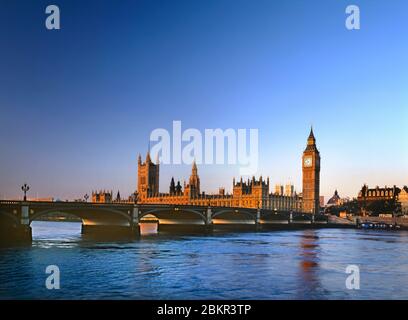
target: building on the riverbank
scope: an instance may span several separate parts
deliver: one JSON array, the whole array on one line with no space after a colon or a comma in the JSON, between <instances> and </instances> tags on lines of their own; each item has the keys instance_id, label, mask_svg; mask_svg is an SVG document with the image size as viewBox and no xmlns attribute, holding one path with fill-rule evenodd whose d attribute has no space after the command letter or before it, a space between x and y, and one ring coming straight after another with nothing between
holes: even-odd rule
<instances>
[{"instance_id":1,"label":"building on the riverbank","mask_svg":"<svg viewBox=\"0 0 408 320\"><path fill-rule=\"evenodd\" d=\"M112 201L112 199L113 191L99 190L101 191L92 191L92 202L97 203L111 203Z\"/></svg>"},{"instance_id":2,"label":"building on the riverbank","mask_svg":"<svg viewBox=\"0 0 408 320\"><path fill-rule=\"evenodd\" d=\"M238 207L258 208L280 211L301 211L311 213L318 213L321 206L321 198L319 194L320 190L320 155L316 145L316 140L311 129L302 158L302 169L303 181L302 194L298 194L292 184L276 185L273 193L270 192L270 182L269 177L264 179L261 175L257 180L254 176L250 179L243 180L242 177L237 181L233 178L232 189L232 194L226 193L224 188L220 188L220 192L216 194L207 194L201 190L197 164L193 162L191 174L187 183L181 184L180 181L175 182L174 178L171 179L168 193L159 192L159 171L160 165L158 159L154 164L148 151L144 163L141 156L138 157L138 168L137 199L140 203L186 205Z\"/></svg>"},{"instance_id":3,"label":"building on the riverbank","mask_svg":"<svg viewBox=\"0 0 408 320\"><path fill-rule=\"evenodd\" d=\"M220 188L218 194L207 194L200 189L200 180L196 163L194 162L192 166L192 170L188 182L181 185L180 181L175 182L174 178L171 179L168 193L157 192L157 188L159 181L159 163L151 164L151 159L148 152L145 163L139 160L138 167L138 199L140 203L148 203L155 204L159 203L181 205L199 205L204 206L209 205L214 206L259 208L274 210L286 210L301 211L301 197L295 192L294 187L287 187L288 196L284 191L283 187L279 194L273 193L269 193L270 183L269 178L265 179L261 176L257 179L255 178L244 180L241 177L238 182L234 177L233 182L233 190L232 194L226 193L224 188Z\"/></svg>"},{"instance_id":4,"label":"building on the riverbank","mask_svg":"<svg viewBox=\"0 0 408 320\"><path fill-rule=\"evenodd\" d=\"M116 197L113 197L113 193L112 189L111 191L99 190L101 191L92 191L92 202L95 203L134 203L135 201L135 196L134 194L126 199L127 198L122 198L119 191L117 192ZM77 201L85 201L81 199Z\"/></svg>"},{"instance_id":5,"label":"building on the riverbank","mask_svg":"<svg viewBox=\"0 0 408 320\"><path fill-rule=\"evenodd\" d=\"M327 205L328 206L337 206L342 204L342 201L338 193L337 189L336 189L333 196L328 200Z\"/></svg>"},{"instance_id":6,"label":"building on the riverbank","mask_svg":"<svg viewBox=\"0 0 408 320\"><path fill-rule=\"evenodd\" d=\"M406 186L404 186L398 196L398 201L400 206L401 212L404 215L408 215L408 187Z\"/></svg>"},{"instance_id":7,"label":"building on the riverbank","mask_svg":"<svg viewBox=\"0 0 408 320\"><path fill-rule=\"evenodd\" d=\"M401 189L395 186L391 187L387 187L381 188L378 185L374 188L369 188L365 183L362 188L358 194L357 198L361 212L361 215L370 215L377 216L381 214L391 214L397 211L397 202L399 194L401 191Z\"/></svg>"}]
</instances>

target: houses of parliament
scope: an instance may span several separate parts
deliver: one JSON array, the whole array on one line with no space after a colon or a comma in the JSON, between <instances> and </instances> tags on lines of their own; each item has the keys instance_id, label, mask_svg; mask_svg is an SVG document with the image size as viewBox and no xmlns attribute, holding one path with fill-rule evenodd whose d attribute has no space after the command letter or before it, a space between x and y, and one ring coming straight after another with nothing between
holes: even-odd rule
<instances>
[{"instance_id":1,"label":"houses of parliament","mask_svg":"<svg viewBox=\"0 0 408 320\"><path fill-rule=\"evenodd\" d=\"M263 180L262 176L257 179L254 177L245 181L241 178L238 182L233 178L233 189L232 194L226 194L224 188L221 187L218 194L207 194L200 189L200 179L197 166L195 162L193 164L191 174L187 183L181 185L180 181L176 182L172 177L169 187L168 193L163 193L159 192L159 177L160 167L158 162L154 163L151 159L149 151L143 163L141 156L138 157L138 171L137 194L138 202L145 204L157 204L192 205L258 208L281 211L294 211L310 213L319 213L320 163L320 157L319 152L316 146L316 140L313 133L313 129L311 129L302 158L302 193L298 195L295 191L293 185L279 186L275 186L274 192L270 193L270 183L269 178Z\"/></svg>"}]
</instances>

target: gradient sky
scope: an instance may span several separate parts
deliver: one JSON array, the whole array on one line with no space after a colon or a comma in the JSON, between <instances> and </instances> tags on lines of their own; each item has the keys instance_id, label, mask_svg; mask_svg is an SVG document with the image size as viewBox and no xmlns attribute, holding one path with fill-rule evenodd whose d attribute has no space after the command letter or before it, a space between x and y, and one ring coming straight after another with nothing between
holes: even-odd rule
<instances>
[{"instance_id":1,"label":"gradient sky","mask_svg":"<svg viewBox=\"0 0 408 320\"><path fill-rule=\"evenodd\" d=\"M31 185L30 195L36 197L76 198L99 188L119 190L123 196L135 191L138 153L146 153L150 132L156 128L171 128L173 120L181 120L183 128L258 128L260 136L260 174L270 177L272 184L292 181L301 192L301 158L312 123L322 159L321 194L329 197L337 187L341 196L355 196L363 183L371 185L408 185L408 19L408 2L404 0L333 1L209 0L86 1L82 0L48 1L2 0L0 7L0 198L21 197L20 185L25 182ZM211 192L223 185L230 191L233 176L238 177L238 166L207 165L198 167L203 189ZM189 166L161 166L161 190L166 191L172 174L179 179L189 178ZM345 27L345 7L350 4L359 4L361 12L361 31L348 31ZM50 31L45 28L45 6L55 4L61 8L61 31Z\"/></svg>"}]
</instances>

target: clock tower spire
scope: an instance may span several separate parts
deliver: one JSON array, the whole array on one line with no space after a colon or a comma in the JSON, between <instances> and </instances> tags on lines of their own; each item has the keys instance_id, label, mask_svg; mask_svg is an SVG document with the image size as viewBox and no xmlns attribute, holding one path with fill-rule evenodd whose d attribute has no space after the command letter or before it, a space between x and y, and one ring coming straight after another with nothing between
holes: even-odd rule
<instances>
[{"instance_id":1,"label":"clock tower spire","mask_svg":"<svg viewBox=\"0 0 408 320\"><path fill-rule=\"evenodd\" d=\"M316 140L313 131L312 127L309 136L307 140L307 144L306 148L303 153L302 162L302 169L303 183L302 194L303 198L302 203L302 211L307 213L316 214L319 212L320 202L319 200L320 196L320 155L316 145Z\"/></svg>"}]
</instances>

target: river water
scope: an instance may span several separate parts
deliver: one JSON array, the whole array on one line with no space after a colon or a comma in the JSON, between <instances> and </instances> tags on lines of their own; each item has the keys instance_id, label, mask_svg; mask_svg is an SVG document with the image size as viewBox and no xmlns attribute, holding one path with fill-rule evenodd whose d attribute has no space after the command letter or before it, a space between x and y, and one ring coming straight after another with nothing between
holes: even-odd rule
<instances>
[{"instance_id":1,"label":"river water","mask_svg":"<svg viewBox=\"0 0 408 320\"><path fill-rule=\"evenodd\" d=\"M252 233L232 233L207 236L174 236L150 235L134 241L99 242L82 238L80 232L81 224L74 222L33 222L33 243L31 248L0 249L0 299L31 299L408 299L408 232L341 229L330 229L295 231L279 231ZM44 270L50 265L57 265L60 271L60 289L48 290L45 285L47 275ZM346 288L347 265L358 265L360 272L360 290L351 290Z\"/></svg>"}]
</instances>

